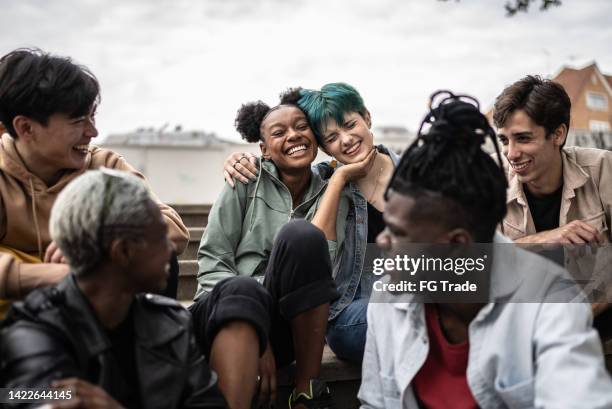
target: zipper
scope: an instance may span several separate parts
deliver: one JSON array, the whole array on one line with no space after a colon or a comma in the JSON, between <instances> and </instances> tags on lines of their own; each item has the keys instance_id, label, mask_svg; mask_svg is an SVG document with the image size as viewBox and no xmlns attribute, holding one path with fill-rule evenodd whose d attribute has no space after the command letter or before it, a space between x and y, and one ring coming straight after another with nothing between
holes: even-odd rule
<instances>
[{"instance_id":1,"label":"zipper","mask_svg":"<svg viewBox=\"0 0 612 409\"><path fill-rule=\"evenodd\" d=\"M295 213L298 209L314 199L316 199L319 195L326 187L328 183L327 181L323 181L323 184L319 190L309 199L300 204L294 209L293 203L293 199L289 190L280 180L269 171L262 167L262 169L268 173L270 177L281 185L287 192L290 199L291 205L289 214L288 221L292 220ZM311 171L312 175L311 176L312 178L316 175Z\"/></svg>"}]
</instances>

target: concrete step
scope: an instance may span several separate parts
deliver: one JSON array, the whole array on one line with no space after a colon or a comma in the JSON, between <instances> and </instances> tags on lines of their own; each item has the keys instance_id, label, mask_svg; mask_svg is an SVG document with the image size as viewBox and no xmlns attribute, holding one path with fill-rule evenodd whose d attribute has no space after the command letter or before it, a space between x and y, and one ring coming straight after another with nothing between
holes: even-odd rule
<instances>
[{"instance_id":1,"label":"concrete step","mask_svg":"<svg viewBox=\"0 0 612 409\"><path fill-rule=\"evenodd\" d=\"M211 205L201 205L193 204L191 205L169 205L173 208L179 213L182 219L184 224L188 227L197 227L202 228L206 226L211 207Z\"/></svg>"},{"instance_id":2,"label":"concrete step","mask_svg":"<svg viewBox=\"0 0 612 409\"><path fill-rule=\"evenodd\" d=\"M183 253L178 256L179 260L196 260L200 242L203 233L205 229L204 227L188 227L190 235L190 239L187 247Z\"/></svg>"},{"instance_id":3,"label":"concrete step","mask_svg":"<svg viewBox=\"0 0 612 409\"><path fill-rule=\"evenodd\" d=\"M325 346L322 359L320 379L327 383L334 398L335 407L339 409L355 409L359 408L359 402L357 398L357 394L361 379L361 366L345 362L337 359L335 355L328 346ZM284 368L279 371L277 380L279 387L276 408L288 408L288 399L294 384L295 365L293 364L288 367Z\"/></svg>"},{"instance_id":4,"label":"concrete step","mask_svg":"<svg viewBox=\"0 0 612 409\"><path fill-rule=\"evenodd\" d=\"M177 299L181 301L188 300L192 300L197 288L196 276L198 271L197 260L183 260L179 259L179 278Z\"/></svg>"}]
</instances>

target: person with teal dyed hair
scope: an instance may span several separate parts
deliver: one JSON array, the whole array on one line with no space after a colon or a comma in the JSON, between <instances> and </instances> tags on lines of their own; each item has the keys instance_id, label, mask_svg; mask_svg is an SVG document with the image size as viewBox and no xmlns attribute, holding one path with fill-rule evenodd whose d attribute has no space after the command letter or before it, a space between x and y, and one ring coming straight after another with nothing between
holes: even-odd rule
<instances>
[{"instance_id":1,"label":"person with teal dyed hair","mask_svg":"<svg viewBox=\"0 0 612 409\"><path fill-rule=\"evenodd\" d=\"M304 111L321 149L335 159L329 163L320 163L314 167L325 177L330 177L339 166L363 162L374 148L377 152L373 164L364 176L346 184L342 193L350 198L351 208L346 221L345 241L340 266L334 273L335 282L341 297L331 304L326 340L329 346L339 358L361 363L365 346L367 324L366 319L367 304L376 278L370 271L363 271L368 242L373 246L377 237L384 229L382 214L384 203L383 194L399 159L394 152L381 145L375 147L371 116L359 92L353 86L343 83L328 83L319 90L296 89L293 93L298 106ZM225 161L224 171L227 182L234 186L233 178L247 184L256 174L255 157L235 163L247 153L235 153Z\"/></svg>"}]
</instances>

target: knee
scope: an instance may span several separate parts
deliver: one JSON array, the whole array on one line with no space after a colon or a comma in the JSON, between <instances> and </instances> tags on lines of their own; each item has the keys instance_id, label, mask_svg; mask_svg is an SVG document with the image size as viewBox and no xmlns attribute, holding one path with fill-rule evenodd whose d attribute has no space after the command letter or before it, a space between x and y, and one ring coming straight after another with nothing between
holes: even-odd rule
<instances>
[{"instance_id":1,"label":"knee","mask_svg":"<svg viewBox=\"0 0 612 409\"><path fill-rule=\"evenodd\" d=\"M269 295L266 290L261 284L251 277L241 276L234 277L223 280L216 285L213 291L215 291L219 294L219 298L224 298L230 296L241 296L253 299L262 300L267 304L268 302Z\"/></svg>"},{"instance_id":2,"label":"knee","mask_svg":"<svg viewBox=\"0 0 612 409\"><path fill-rule=\"evenodd\" d=\"M364 322L364 324L347 327L339 328L333 325L329 325L326 337L326 341L329 347L339 359L361 364L363 358L365 347L367 326Z\"/></svg>"},{"instance_id":3,"label":"knee","mask_svg":"<svg viewBox=\"0 0 612 409\"><path fill-rule=\"evenodd\" d=\"M300 248L306 248L310 251L317 251L323 248L327 253L327 242L322 231L309 222L303 219L297 219L299 220L294 220L284 225L279 232L277 239L278 241L290 246L293 244L300 246Z\"/></svg>"}]
</instances>

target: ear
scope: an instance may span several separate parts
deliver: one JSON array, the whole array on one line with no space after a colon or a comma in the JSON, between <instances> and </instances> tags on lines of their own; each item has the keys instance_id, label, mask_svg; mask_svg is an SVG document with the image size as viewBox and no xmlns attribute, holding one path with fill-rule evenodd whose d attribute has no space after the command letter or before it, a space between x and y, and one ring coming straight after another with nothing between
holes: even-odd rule
<instances>
[{"instance_id":1,"label":"ear","mask_svg":"<svg viewBox=\"0 0 612 409\"><path fill-rule=\"evenodd\" d=\"M562 124L554 131L552 136L554 144L559 147L560 147L564 144L567 137L568 131L566 124Z\"/></svg>"},{"instance_id":2,"label":"ear","mask_svg":"<svg viewBox=\"0 0 612 409\"><path fill-rule=\"evenodd\" d=\"M32 140L36 134L35 128L41 126L38 122L28 117L21 115L17 115L13 120L13 127L15 130L18 139L28 140Z\"/></svg>"},{"instance_id":3,"label":"ear","mask_svg":"<svg viewBox=\"0 0 612 409\"><path fill-rule=\"evenodd\" d=\"M457 228L447 232L447 236L449 243L454 244L469 244L474 242L472 235L465 229L461 228Z\"/></svg>"},{"instance_id":4,"label":"ear","mask_svg":"<svg viewBox=\"0 0 612 409\"><path fill-rule=\"evenodd\" d=\"M267 160L270 160L270 155L269 155L267 146L264 141L260 142L260 148L263 158Z\"/></svg>"},{"instance_id":5,"label":"ear","mask_svg":"<svg viewBox=\"0 0 612 409\"><path fill-rule=\"evenodd\" d=\"M112 241L108 251L110 261L115 265L117 265L124 269L128 268L131 262L132 256L132 249L130 245L129 241L122 239L116 239Z\"/></svg>"},{"instance_id":6,"label":"ear","mask_svg":"<svg viewBox=\"0 0 612 409\"><path fill-rule=\"evenodd\" d=\"M365 113L363 116L364 119L369 129L370 127L371 129L372 123L371 119L371 115L369 111L370 110L365 109Z\"/></svg>"}]
</instances>

